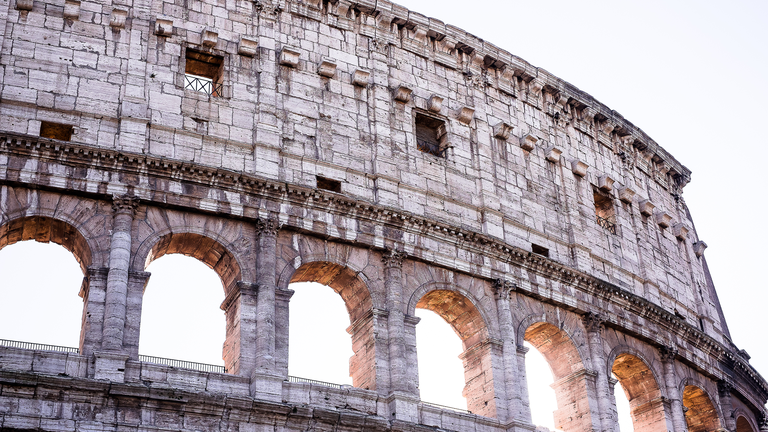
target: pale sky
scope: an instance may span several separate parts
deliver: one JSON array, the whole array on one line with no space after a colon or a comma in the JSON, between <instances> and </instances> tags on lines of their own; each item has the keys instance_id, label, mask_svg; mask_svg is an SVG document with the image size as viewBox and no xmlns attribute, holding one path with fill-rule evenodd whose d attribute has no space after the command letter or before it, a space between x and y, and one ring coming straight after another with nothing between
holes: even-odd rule
<instances>
[{"instance_id":1,"label":"pale sky","mask_svg":"<svg viewBox=\"0 0 768 432\"><path fill-rule=\"evenodd\" d=\"M762 171L768 151L763 125L766 121L768 93L768 1L732 2L671 1L617 2L532 1L526 2L478 0L471 1L401 0L404 6L462 28L552 73L594 96L644 131L694 173L683 196L689 206L700 238L709 244L706 255L734 342L752 355L752 363L762 374L768 373L768 349L761 335L765 328L761 319L768 299L765 283L757 275L765 257L762 245L768 244L768 230L764 221L766 191ZM46 257L41 249L27 249L26 243L0 250L0 296L0 338L76 346L82 302L76 295L82 276L72 258ZM212 339L223 338L223 313L216 310L223 297L219 280L206 279L185 263L183 271L164 270L158 267L177 257L160 258L149 270L153 275L147 293L145 312L161 317L154 325L149 315L143 324L155 332L172 331L178 320L163 313L151 313L152 296L156 292L180 289L189 291L198 282L210 296L206 304L216 304L212 313L222 324L202 325L187 342L177 332L155 344L142 340L142 353L220 364L221 342L211 343L218 348L198 349L205 343L200 335L212 329ZM67 286L66 295L47 311L22 307L39 295L29 277L53 276L41 286ZM461 400L436 400L441 394L455 394L456 390L427 393L426 372L421 372L422 399L461 407ZM293 316L302 316L298 308L305 293L299 293L291 304ZM45 325L44 333L33 333L35 321ZM301 366L291 364L291 374L302 376ZM27 293L10 287L23 287L36 297L14 296ZM7 308L10 304L22 317L12 318ZM348 326L348 319L341 305L341 325ZM58 319L67 308L75 319ZM14 270L21 275L17 282L9 277ZM424 316L418 330L427 327L428 318ZM342 375L349 371L346 363L341 364ZM535 423L552 426L534 416ZM194 305L176 304L187 311ZM341 379L307 376L337 382ZM440 339L450 346L450 335ZM188 277L174 289L179 277ZM23 317L30 324L18 325ZM63 269L55 264L64 259ZM420 349L419 354L436 348ZM426 338L419 336L419 347ZM170 342L181 342L174 349ZM66 329L74 321L75 329Z\"/></svg>"}]
</instances>

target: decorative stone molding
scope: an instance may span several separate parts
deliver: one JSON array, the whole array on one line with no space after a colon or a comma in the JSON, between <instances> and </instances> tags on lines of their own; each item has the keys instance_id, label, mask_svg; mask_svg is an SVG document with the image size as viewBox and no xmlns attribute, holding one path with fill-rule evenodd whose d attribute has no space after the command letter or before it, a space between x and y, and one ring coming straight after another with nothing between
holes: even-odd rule
<instances>
[{"instance_id":1,"label":"decorative stone molding","mask_svg":"<svg viewBox=\"0 0 768 432\"><path fill-rule=\"evenodd\" d=\"M79 18L81 4L80 0L66 0L64 6L63 15L65 18L74 20Z\"/></svg>"},{"instance_id":2,"label":"decorative stone molding","mask_svg":"<svg viewBox=\"0 0 768 432\"><path fill-rule=\"evenodd\" d=\"M590 312L586 312L582 317L582 321L587 332L598 332L603 329L605 320L598 314Z\"/></svg>"},{"instance_id":3,"label":"decorative stone molding","mask_svg":"<svg viewBox=\"0 0 768 432\"><path fill-rule=\"evenodd\" d=\"M499 139L506 140L508 139L513 129L514 128L505 122L501 122L493 126L493 131L494 137Z\"/></svg>"},{"instance_id":4,"label":"decorative stone molding","mask_svg":"<svg viewBox=\"0 0 768 432\"><path fill-rule=\"evenodd\" d=\"M628 187L618 187L617 190L618 198L622 201L627 203L631 203L636 193L635 192L632 188Z\"/></svg>"},{"instance_id":5,"label":"decorative stone molding","mask_svg":"<svg viewBox=\"0 0 768 432\"><path fill-rule=\"evenodd\" d=\"M528 85L529 87L529 91L534 94L540 94L545 84L541 79L535 78L534 79L530 81Z\"/></svg>"},{"instance_id":6,"label":"decorative stone molding","mask_svg":"<svg viewBox=\"0 0 768 432\"><path fill-rule=\"evenodd\" d=\"M663 228L666 228L670 226L672 222L672 215L671 215L665 211L657 211L655 214L656 223Z\"/></svg>"},{"instance_id":7,"label":"decorative stone molding","mask_svg":"<svg viewBox=\"0 0 768 432\"><path fill-rule=\"evenodd\" d=\"M615 180L608 175L605 175L605 174L598 177L598 185L597 183L598 188L604 191L608 192L612 191Z\"/></svg>"},{"instance_id":8,"label":"decorative stone molding","mask_svg":"<svg viewBox=\"0 0 768 432\"><path fill-rule=\"evenodd\" d=\"M120 29L125 27L126 22L128 14L128 10L116 8L112 10L110 17L110 21L109 25L114 29Z\"/></svg>"},{"instance_id":9,"label":"decorative stone molding","mask_svg":"<svg viewBox=\"0 0 768 432\"><path fill-rule=\"evenodd\" d=\"M33 0L17 0L15 8L18 10L27 11L31 11L33 8Z\"/></svg>"},{"instance_id":10,"label":"decorative stone molding","mask_svg":"<svg viewBox=\"0 0 768 432\"><path fill-rule=\"evenodd\" d=\"M581 177L586 177L589 166L585 163L579 160L575 159L571 161L571 169L574 175Z\"/></svg>"},{"instance_id":11,"label":"decorative stone molding","mask_svg":"<svg viewBox=\"0 0 768 432\"><path fill-rule=\"evenodd\" d=\"M335 60L330 58L323 58L318 66L317 71L319 75L327 78L331 78L335 76L337 67L337 64Z\"/></svg>"},{"instance_id":12,"label":"decorative stone molding","mask_svg":"<svg viewBox=\"0 0 768 432\"><path fill-rule=\"evenodd\" d=\"M173 20L158 18L155 23L154 34L160 36L171 36L173 32Z\"/></svg>"},{"instance_id":13,"label":"decorative stone molding","mask_svg":"<svg viewBox=\"0 0 768 432\"><path fill-rule=\"evenodd\" d=\"M300 55L299 51L292 47L288 46L283 46L280 52L279 59L279 63L284 66L293 67L298 66L299 62Z\"/></svg>"},{"instance_id":14,"label":"decorative stone molding","mask_svg":"<svg viewBox=\"0 0 768 432\"><path fill-rule=\"evenodd\" d=\"M436 95L432 95L429 100L428 103L428 110L432 112L438 113L441 111L444 99L444 98L441 97Z\"/></svg>"},{"instance_id":15,"label":"decorative stone molding","mask_svg":"<svg viewBox=\"0 0 768 432\"><path fill-rule=\"evenodd\" d=\"M559 149L555 146L549 146L545 151L546 156L545 157L547 161L554 163L559 163L562 154L562 150Z\"/></svg>"},{"instance_id":16,"label":"decorative stone molding","mask_svg":"<svg viewBox=\"0 0 768 432\"><path fill-rule=\"evenodd\" d=\"M201 35L201 43L204 47L211 48L215 47L218 42L218 32L215 31L209 28L205 28Z\"/></svg>"},{"instance_id":17,"label":"decorative stone molding","mask_svg":"<svg viewBox=\"0 0 768 432\"><path fill-rule=\"evenodd\" d=\"M642 215L649 216L653 214L655 208L654 204L649 201L651 200L644 199L646 200L641 200L638 204L639 209Z\"/></svg>"},{"instance_id":18,"label":"decorative stone molding","mask_svg":"<svg viewBox=\"0 0 768 432\"><path fill-rule=\"evenodd\" d=\"M693 244L693 248L695 255L699 258L703 256L705 251L708 246L704 241L699 241Z\"/></svg>"},{"instance_id":19,"label":"decorative stone molding","mask_svg":"<svg viewBox=\"0 0 768 432\"><path fill-rule=\"evenodd\" d=\"M607 135L609 135L615 128L616 126L610 121L606 120L601 123L600 128L599 128L601 132Z\"/></svg>"},{"instance_id":20,"label":"decorative stone molding","mask_svg":"<svg viewBox=\"0 0 768 432\"><path fill-rule=\"evenodd\" d=\"M363 87L367 87L369 82L370 72L366 70L362 69L357 69L352 73L352 77L351 81L353 85Z\"/></svg>"},{"instance_id":21,"label":"decorative stone molding","mask_svg":"<svg viewBox=\"0 0 768 432\"><path fill-rule=\"evenodd\" d=\"M475 110L469 107L463 107L458 111L457 116L458 120L462 123L469 125L473 119Z\"/></svg>"},{"instance_id":22,"label":"decorative stone molding","mask_svg":"<svg viewBox=\"0 0 768 432\"><path fill-rule=\"evenodd\" d=\"M493 282L493 287L494 293L497 298L508 298L512 292L516 290L517 286L514 282L503 279L495 279Z\"/></svg>"},{"instance_id":23,"label":"decorative stone molding","mask_svg":"<svg viewBox=\"0 0 768 432\"><path fill-rule=\"evenodd\" d=\"M659 353L660 357L663 362L671 362L675 360L678 354L678 348L671 346L663 346L659 348Z\"/></svg>"},{"instance_id":24,"label":"decorative stone molding","mask_svg":"<svg viewBox=\"0 0 768 432\"><path fill-rule=\"evenodd\" d=\"M718 380L717 384L718 392L721 397L729 397L731 396L731 392L734 388L733 384L726 380Z\"/></svg>"},{"instance_id":25,"label":"decorative stone molding","mask_svg":"<svg viewBox=\"0 0 768 432\"><path fill-rule=\"evenodd\" d=\"M681 222L677 223L672 226L673 233L677 239L682 240L688 239L687 238L689 231L689 229Z\"/></svg>"},{"instance_id":26,"label":"decorative stone molding","mask_svg":"<svg viewBox=\"0 0 768 432\"><path fill-rule=\"evenodd\" d=\"M261 218L257 219L255 223L256 227L256 231L258 236L268 236L275 237L280 228L280 222L275 218L270 217L265 219Z\"/></svg>"},{"instance_id":27,"label":"decorative stone molding","mask_svg":"<svg viewBox=\"0 0 768 432\"><path fill-rule=\"evenodd\" d=\"M402 267L403 260L408 256L403 252L392 249L387 249L382 255L381 259L386 269L387 268L397 267L398 268Z\"/></svg>"},{"instance_id":28,"label":"decorative stone molding","mask_svg":"<svg viewBox=\"0 0 768 432\"><path fill-rule=\"evenodd\" d=\"M535 148L536 143L538 142L538 138L529 133L522 137L520 141L520 146L525 150L530 152L531 151Z\"/></svg>"},{"instance_id":29,"label":"decorative stone molding","mask_svg":"<svg viewBox=\"0 0 768 432\"><path fill-rule=\"evenodd\" d=\"M397 101L403 103L407 103L411 100L412 89L402 85L399 85L394 91L393 99Z\"/></svg>"},{"instance_id":30,"label":"decorative stone molding","mask_svg":"<svg viewBox=\"0 0 768 432\"><path fill-rule=\"evenodd\" d=\"M258 41L257 39L244 36L241 35L238 44L238 54L244 56L249 57L253 57L257 54L258 50Z\"/></svg>"}]
</instances>

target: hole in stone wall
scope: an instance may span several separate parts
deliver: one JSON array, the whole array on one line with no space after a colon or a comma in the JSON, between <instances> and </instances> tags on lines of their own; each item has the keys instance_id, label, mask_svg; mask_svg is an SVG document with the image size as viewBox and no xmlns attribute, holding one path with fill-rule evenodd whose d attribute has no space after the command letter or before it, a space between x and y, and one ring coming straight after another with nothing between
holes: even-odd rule
<instances>
[{"instance_id":1,"label":"hole in stone wall","mask_svg":"<svg viewBox=\"0 0 768 432\"><path fill-rule=\"evenodd\" d=\"M341 186L341 182L339 181L320 176L316 176L316 180L317 188L327 190L338 193L342 192Z\"/></svg>"},{"instance_id":2,"label":"hole in stone wall","mask_svg":"<svg viewBox=\"0 0 768 432\"><path fill-rule=\"evenodd\" d=\"M547 257L549 257L549 249L539 245L535 244L532 243L532 251L533 253Z\"/></svg>"},{"instance_id":3,"label":"hole in stone wall","mask_svg":"<svg viewBox=\"0 0 768 432\"><path fill-rule=\"evenodd\" d=\"M216 97L221 96L222 86L223 64L224 60L222 56L215 55L187 48L185 59L185 73L184 88L204 93Z\"/></svg>"},{"instance_id":4,"label":"hole in stone wall","mask_svg":"<svg viewBox=\"0 0 768 432\"><path fill-rule=\"evenodd\" d=\"M445 157L445 153L447 148L447 132L446 125L444 121L436 118L424 115L420 113L415 113L415 131L418 150L439 157Z\"/></svg>"},{"instance_id":5,"label":"hole in stone wall","mask_svg":"<svg viewBox=\"0 0 768 432\"><path fill-rule=\"evenodd\" d=\"M73 126L71 125L56 123L52 122L42 121L41 124L40 133L40 137L54 139L64 141L71 141L73 133Z\"/></svg>"},{"instance_id":6,"label":"hole in stone wall","mask_svg":"<svg viewBox=\"0 0 768 432\"><path fill-rule=\"evenodd\" d=\"M219 308L225 297L221 280L216 272L199 260L176 253L164 255L150 263L146 270L152 274L145 289L143 299L139 348L140 354L217 365L224 365L222 352L225 339L226 324L224 312Z\"/></svg>"}]
</instances>

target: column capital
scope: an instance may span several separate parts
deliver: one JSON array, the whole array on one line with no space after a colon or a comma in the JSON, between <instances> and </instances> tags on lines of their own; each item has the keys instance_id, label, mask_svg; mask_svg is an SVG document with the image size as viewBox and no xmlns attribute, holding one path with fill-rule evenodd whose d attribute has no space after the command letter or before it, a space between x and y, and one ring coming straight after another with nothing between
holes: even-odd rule
<instances>
[{"instance_id":1,"label":"column capital","mask_svg":"<svg viewBox=\"0 0 768 432\"><path fill-rule=\"evenodd\" d=\"M663 346L659 348L660 357L663 362L673 362L678 354L678 349L673 346Z\"/></svg>"},{"instance_id":2,"label":"column capital","mask_svg":"<svg viewBox=\"0 0 768 432\"><path fill-rule=\"evenodd\" d=\"M585 329L589 332L599 332L603 329L605 320L602 316L596 313L588 312L583 315L582 319Z\"/></svg>"},{"instance_id":3,"label":"column capital","mask_svg":"<svg viewBox=\"0 0 768 432\"><path fill-rule=\"evenodd\" d=\"M722 379L717 382L718 392L719 390L719 395L722 397L729 397L731 396L731 392L734 388L733 384L727 380Z\"/></svg>"},{"instance_id":4,"label":"column capital","mask_svg":"<svg viewBox=\"0 0 768 432\"><path fill-rule=\"evenodd\" d=\"M258 218L255 223L258 236L264 236L275 237L277 233L280 228L280 224L276 217L269 217L267 218Z\"/></svg>"},{"instance_id":5,"label":"column capital","mask_svg":"<svg viewBox=\"0 0 768 432\"><path fill-rule=\"evenodd\" d=\"M499 278L493 281L493 288L495 296L500 299L502 298L506 299L510 296L511 292L515 291L517 287L516 283L514 282Z\"/></svg>"},{"instance_id":6,"label":"column capital","mask_svg":"<svg viewBox=\"0 0 768 432\"><path fill-rule=\"evenodd\" d=\"M121 196L113 195L112 200L112 209L115 214L130 214L132 218L135 213L137 207L139 203L139 199L135 197L129 196Z\"/></svg>"},{"instance_id":7,"label":"column capital","mask_svg":"<svg viewBox=\"0 0 768 432\"><path fill-rule=\"evenodd\" d=\"M401 268L403 261L407 256L404 252L398 251L394 249L386 249L381 258L382 262L386 268Z\"/></svg>"}]
</instances>

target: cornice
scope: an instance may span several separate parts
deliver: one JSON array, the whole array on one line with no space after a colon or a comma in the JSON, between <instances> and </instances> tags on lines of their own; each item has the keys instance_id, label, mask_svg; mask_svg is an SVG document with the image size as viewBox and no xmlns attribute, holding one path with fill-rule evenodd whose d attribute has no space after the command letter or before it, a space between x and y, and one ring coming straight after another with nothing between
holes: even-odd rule
<instances>
[{"instance_id":1,"label":"cornice","mask_svg":"<svg viewBox=\"0 0 768 432\"><path fill-rule=\"evenodd\" d=\"M716 340L657 305L618 286L544 257L505 243L501 240L487 235L396 209L350 198L337 193L281 182L230 170L205 166L193 163L37 137L0 132L0 156L4 153L24 157L30 157L67 166L89 167L188 182L229 191L250 194L262 198L280 199L336 214L359 218L426 236L455 245L473 253L484 254L494 259L512 264L540 276L565 283L591 296L610 301L642 318L659 324L721 362L728 362L745 376L768 398L768 383L747 363ZM604 324L623 329L606 314ZM152 198L138 197L151 203Z\"/></svg>"}]
</instances>

